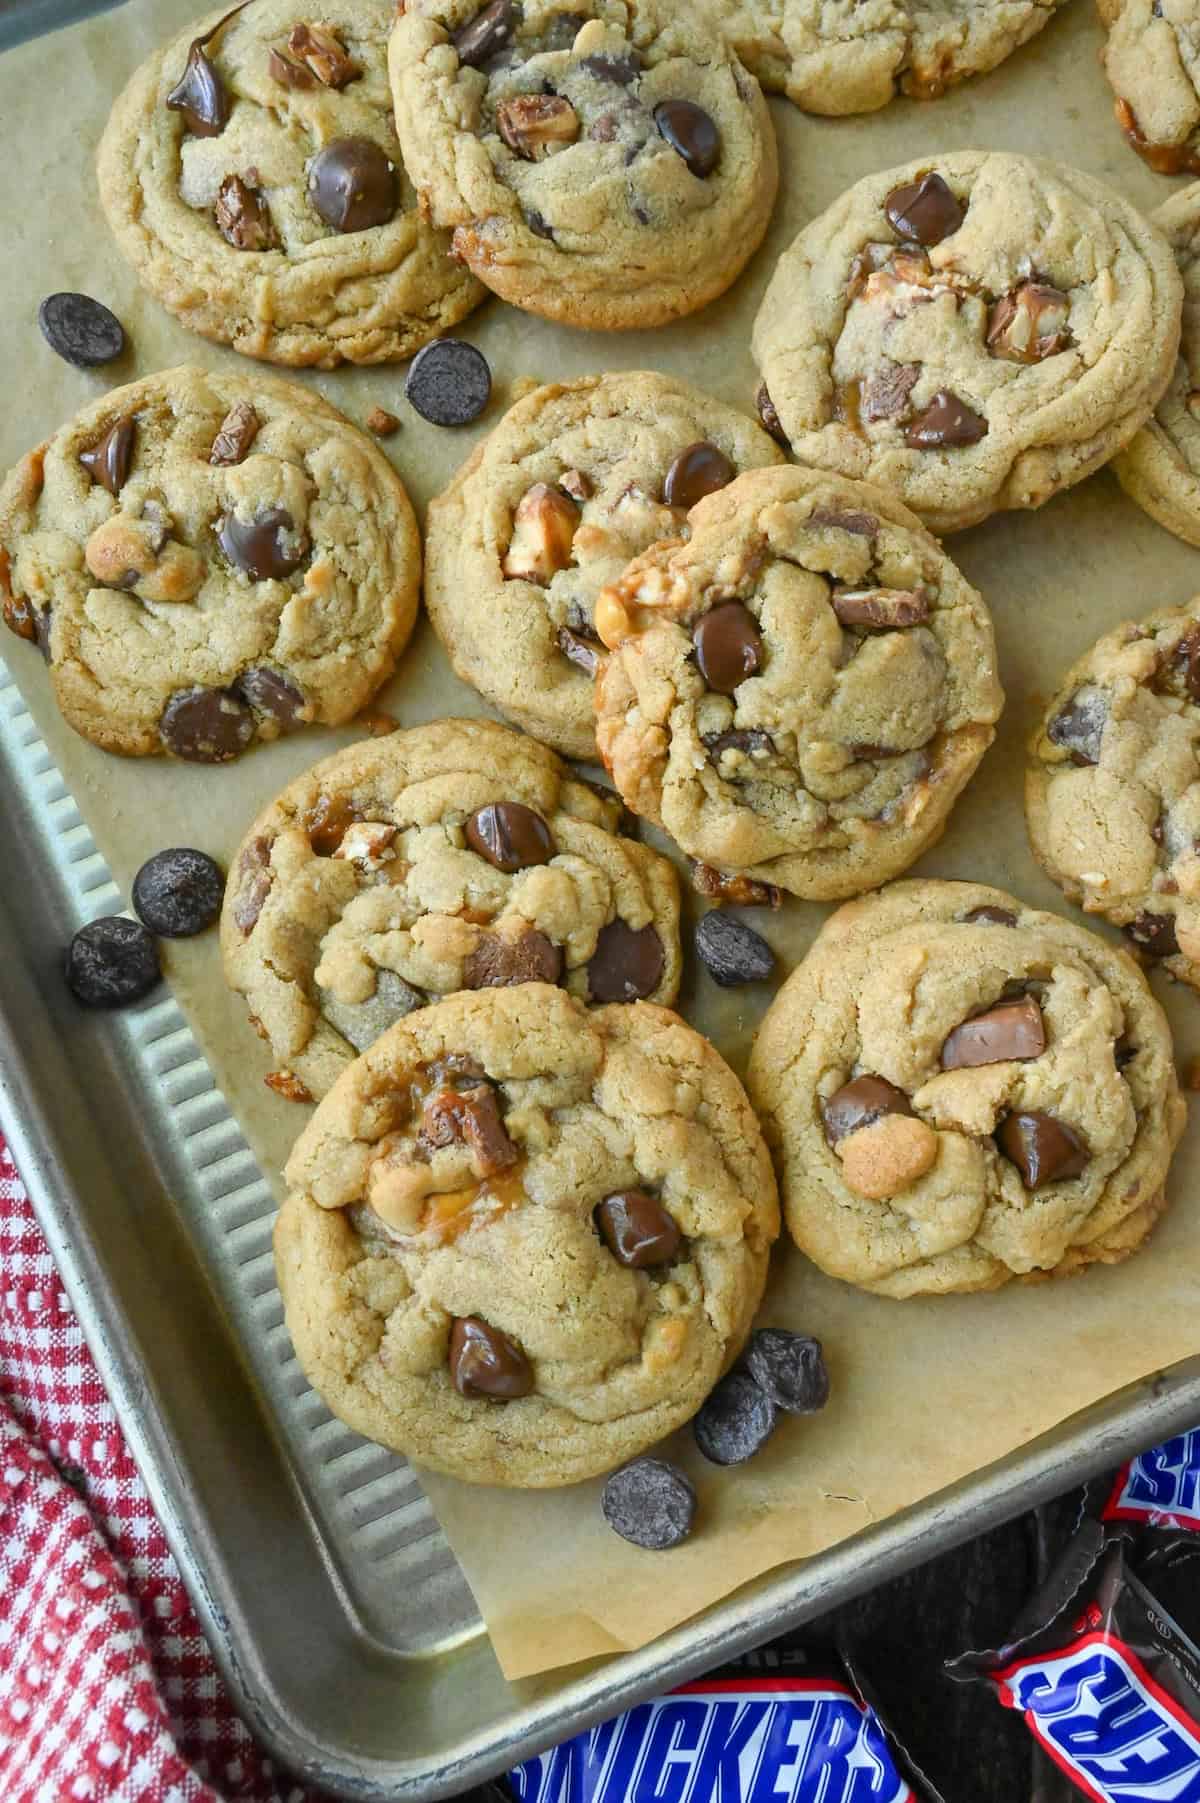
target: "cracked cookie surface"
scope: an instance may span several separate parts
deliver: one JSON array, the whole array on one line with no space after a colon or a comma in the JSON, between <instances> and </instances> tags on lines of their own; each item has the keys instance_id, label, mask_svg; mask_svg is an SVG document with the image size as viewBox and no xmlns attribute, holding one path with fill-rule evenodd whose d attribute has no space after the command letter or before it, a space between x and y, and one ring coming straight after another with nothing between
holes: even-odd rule
<instances>
[{"instance_id":1,"label":"cracked cookie surface","mask_svg":"<svg viewBox=\"0 0 1200 1803\"><path fill-rule=\"evenodd\" d=\"M1200 5L1197 0L1097 0L1098 10L1109 35L1100 58L1115 96L1114 113L1128 143L1156 172L1200 174Z\"/></svg>"},{"instance_id":2,"label":"cracked cookie surface","mask_svg":"<svg viewBox=\"0 0 1200 1803\"><path fill-rule=\"evenodd\" d=\"M634 811L663 826L691 858L820 900L853 894L899 872L940 835L951 807L990 742L1002 704L990 617L982 600L915 517L893 497L869 485L792 466L751 472L698 504L690 516L690 540L664 542L638 558L597 600L596 626L611 651L596 680L597 743L618 788Z\"/></svg>"},{"instance_id":3,"label":"cracked cookie surface","mask_svg":"<svg viewBox=\"0 0 1200 1803\"><path fill-rule=\"evenodd\" d=\"M559 989L529 985L453 996L401 1022L345 1072L296 1145L285 1173L292 1191L275 1227L276 1266L299 1362L331 1408L355 1429L435 1469L475 1482L537 1488L580 1481L635 1456L691 1417L741 1347L762 1293L779 1211L769 1157L743 1089L712 1047L671 1012L645 1003L587 1010Z\"/></svg>"},{"instance_id":4,"label":"cracked cookie surface","mask_svg":"<svg viewBox=\"0 0 1200 1803\"><path fill-rule=\"evenodd\" d=\"M1115 1262L1138 1248L1165 1206L1163 1182L1185 1120L1166 1019L1132 958L1085 929L979 884L914 880L846 905L832 916L765 1016L752 1053L747 1085L777 1158L787 1226L801 1250L830 1275L892 1297L993 1289L1015 1278L1071 1275L1093 1262Z\"/></svg>"},{"instance_id":5,"label":"cracked cookie surface","mask_svg":"<svg viewBox=\"0 0 1200 1803\"><path fill-rule=\"evenodd\" d=\"M840 115L879 109L899 93L920 99L934 99L962 80L994 68L1044 27L1063 0L937 0L916 6L909 0L713 0L718 20L735 50L766 90L783 92L804 110L819 114Z\"/></svg>"},{"instance_id":6,"label":"cracked cookie surface","mask_svg":"<svg viewBox=\"0 0 1200 1803\"><path fill-rule=\"evenodd\" d=\"M762 377L760 411L777 420L797 459L890 486L935 532L958 530L1006 508L1035 507L1107 462L1151 415L1170 378L1179 344L1182 282L1164 234L1104 184L1064 166L1008 154L961 151L902 166L861 180L804 230L780 259L754 325L753 350Z\"/></svg>"},{"instance_id":7,"label":"cracked cookie surface","mask_svg":"<svg viewBox=\"0 0 1200 1803\"><path fill-rule=\"evenodd\" d=\"M107 750L133 756L169 753L197 761L222 763L252 743L310 723L337 725L352 717L390 675L415 621L420 579L420 541L407 493L389 461L359 430L311 391L248 370L216 374L185 365L109 391L14 467L0 491L0 594L6 624L44 652L58 706L75 730Z\"/></svg>"},{"instance_id":8,"label":"cracked cookie surface","mask_svg":"<svg viewBox=\"0 0 1200 1803\"><path fill-rule=\"evenodd\" d=\"M571 773L549 749L487 720L445 720L348 747L299 777L253 823L232 863L220 930L226 975L282 1064L314 1096L323 1095L355 1057L403 1015L447 994L534 981L557 982L584 1001L674 1000L680 977L678 880L668 860L618 832L620 800L602 796Z\"/></svg>"},{"instance_id":9,"label":"cracked cookie surface","mask_svg":"<svg viewBox=\"0 0 1200 1803\"><path fill-rule=\"evenodd\" d=\"M777 164L773 128L759 86L722 42L713 19L655 0L493 0L410 0L393 33L389 55L397 123L404 155L424 208L435 225L453 229L453 250L488 287L519 307L577 326L608 329L652 326L696 310L730 286L762 238L776 194Z\"/></svg>"},{"instance_id":10,"label":"cracked cookie surface","mask_svg":"<svg viewBox=\"0 0 1200 1803\"><path fill-rule=\"evenodd\" d=\"M526 730L571 757L595 757L594 672L604 653L593 622L596 596L649 543L678 534L694 500L749 468L783 463L783 454L753 420L690 386L655 373L634 371L543 386L516 404L428 509L424 600L456 673Z\"/></svg>"},{"instance_id":11,"label":"cracked cookie surface","mask_svg":"<svg viewBox=\"0 0 1200 1803\"><path fill-rule=\"evenodd\" d=\"M475 307L485 292L449 254L449 239L422 220L400 159L387 76L387 40L394 9L384 0L334 0L310 18L293 0L254 0L234 13L212 12L140 66L114 107L97 155L100 199L118 244L144 286L190 329L254 357L294 366L377 362L408 357Z\"/></svg>"},{"instance_id":12,"label":"cracked cookie surface","mask_svg":"<svg viewBox=\"0 0 1200 1803\"><path fill-rule=\"evenodd\" d=\"M1026 814L1032 846L1038 860L1071 899L1123 928L1131 944L1182 980L1200 988L1200 599L1183 607L1160 610L1105 635L1067 673L1031 741L1026 784Z\"/></svg>"}]
</instances>

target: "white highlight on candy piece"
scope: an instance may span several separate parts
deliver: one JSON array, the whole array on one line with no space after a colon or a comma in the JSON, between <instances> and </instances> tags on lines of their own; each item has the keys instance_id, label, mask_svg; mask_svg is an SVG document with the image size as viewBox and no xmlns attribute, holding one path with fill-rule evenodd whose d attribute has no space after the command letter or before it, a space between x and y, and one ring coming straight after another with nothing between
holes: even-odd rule
<instances>
[{"instance_id":1,"label":"white highlight on candy piece","mask_svg":"<svg viewBox=\"0 0 1200 1803\"><path fill-rule=\"evenodd\" d=\"M1178 1528L1200 1533L1200 1429L1170 1439L1122 1467L1102 1514L1105 1519L1126 1519L1166 1528Z\"/></svg>"},{"instance_id":2,"label":"white highlight on candy piece","mask_svg":"<svg viewBox=\"0 0 1200 1803\"><path fill-rule=\"evenodd\" d=\"M1099 1632L1086 1634L1063 1652L1020 1659L992 1675L1004 1703L1022 1713L1030 1729L1048 1753L1094 1803L1191 1803L1200 1797L1200 1738L1194 1723L1153 1679L1132 1651L1115 1637Z\"/></svg>"}]
</instances>

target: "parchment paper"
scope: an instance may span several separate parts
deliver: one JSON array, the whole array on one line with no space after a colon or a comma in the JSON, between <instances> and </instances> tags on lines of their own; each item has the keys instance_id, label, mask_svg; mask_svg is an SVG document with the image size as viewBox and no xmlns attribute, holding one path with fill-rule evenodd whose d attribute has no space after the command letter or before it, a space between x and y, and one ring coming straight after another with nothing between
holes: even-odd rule
<instances>
[{"instance_id":1,"label":"parchment paper","mask_svg":"<svg viewBox=\"0 0 1200 1803\"><path fill-rule=\"evenodd\" d=\"M701 1496L701 1528L690 1543L665 1557L628 1548L601 1523L597 1483L547 1495L479 1489L433 1478L425 1486L476 1595L504 1670L511 1678L644 1643L774 1565L813 1553L988 1464L1115 1389L1198 1350L1196 1277L1200 1269L1200 1131L1192 1125L1170 1182L1174 1204L1146 1250L1122 1266L1072 1281L983 1296L897 1303L869 1297L817 1274L788 1243L780 1244L762 1320L819 1334L832 1366L833 1400L822 1418L783 1422L766 1451L740 1471L706 1467L683 1432L665 1450L688 1466ZM377 403L403 416L403 429L386 445L421 508L498 418L514 383L622 367L659 367L748 407L757 382L748 353L750 325L776 255L845 186L870 170L959 146L1054 154L1109 180L1137 204L1156 206L1176 184L1148 172L1121 140L1097 58L1101 34L1088 0L1078 0L1002 69L931 105L902 102L869 118L818 121L774 101L783 175L780 203L768 242L736 289L696 318L650 334L607 336L560 329L491 301L462 328L490 357L498 392L478 427L451 433L424 425L403 401L403 366L300 376L358 421ZM190 336L140 291L114 249L96 201L91 157L110 103L139 59L198 12L187 0L132 0L131 5L0 58L0 125L12 177L3 190L0 457L5 466L104 388L179 361L238 364L235 354ZM1068 906L1031 861L1021 811L1021 749L1035 710L1069 660L1125 615L1187 599L1200 585L1200 558L1146 519L1104 473L1035 515L1003 515L951 542L951 551L993 606L1008 704L996 743L922 872L994 881L1045 907ZM117 879L125 888L141 860L167 843L193 843L226 860L254 812L299 770L356 733L301 734L222 769L106 757L59 721L38 656L7 639L2 650ZM168 949L170 979L261 1162L274 1179L308 1112L278 1099L261 1083L270 1061L221 979L215 933ZM34 316L44 293L78 287L107 301L124 321L132 345L121 365L88 375L65 366L42 343ZM487 710L451 673L431 632L423 625L381 705L405 722ZM680 1006L741 1071L768 987L724 995L694 972ZM803 954L826 910L792 901L776 916L755 916L787 972ZM1172 1018L1181 1066L1200 1049L1200 999L1154 978Z\"/></svg>"}]
</instances>

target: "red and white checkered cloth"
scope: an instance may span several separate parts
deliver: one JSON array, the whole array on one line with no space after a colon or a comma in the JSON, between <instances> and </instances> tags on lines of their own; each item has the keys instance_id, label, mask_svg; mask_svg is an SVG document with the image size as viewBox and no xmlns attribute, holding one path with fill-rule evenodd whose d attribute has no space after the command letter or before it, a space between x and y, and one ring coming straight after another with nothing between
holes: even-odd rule
<instances>
[{"instance_id":1,"label":"red and white checkered cloth","mask_svg":"<svg viewBox=\"0 0 1200 1803\"><path fill-rule=\"evenodd\" d=\"M0 1137L0 1798L5 1803L308 1803L321 1803L316 1794L292 1782L260 1752L233 1710L6 1145Z\"/></svg>"}]
</instances>

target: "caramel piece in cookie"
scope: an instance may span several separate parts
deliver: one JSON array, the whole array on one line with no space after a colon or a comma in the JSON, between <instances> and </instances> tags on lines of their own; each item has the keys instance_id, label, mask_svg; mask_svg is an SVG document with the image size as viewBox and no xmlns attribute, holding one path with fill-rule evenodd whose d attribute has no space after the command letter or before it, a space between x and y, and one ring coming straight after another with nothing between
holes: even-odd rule
<instances>
[{"instance_id":1,"label":"caramel piece in cookie","mask_svg":"<svg viewBox=\"0 0 1200 1803\"><path fill-rule=\"evenodd\" d=\"M845 1181L858 1195L874 1200L890 1198L918 1180L933 1164L938 1154L938 1136L923 1120L901 1116L889 1116L854 1133L841 1144L840 1153Z\"/></svg>"}]
</instances>

